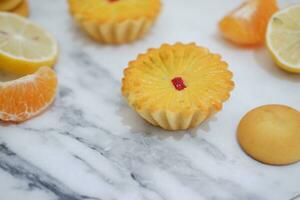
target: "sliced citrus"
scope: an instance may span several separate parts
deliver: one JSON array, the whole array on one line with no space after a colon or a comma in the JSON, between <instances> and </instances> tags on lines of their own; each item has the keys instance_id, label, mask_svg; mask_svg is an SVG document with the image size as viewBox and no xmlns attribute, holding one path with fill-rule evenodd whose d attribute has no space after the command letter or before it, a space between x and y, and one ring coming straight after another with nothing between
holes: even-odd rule
<instances>
[{"instance_id":1,"label":"sliced citrus","mask_svg":"<svg viewBox=\"0 0 300 200\"><path fill-rule=\"evenodd\" d=\"M23 17L10 13L4 12L0 12L0 69L14 73L21 74L29 74L35 72L39 67L44 66L53 66L56 60L58 53L58 49L57 44L53 37L45 30L40 27L34 23Z\"/></svg>"},{"instance_id":2,"label":"sliced citrus","mask_svg":"<svg viewBox=\"0 0 300 200\"><path fill-rule=\"evenodd\" d=\"M274 14L269 22L266 37L267 46L272 54L275 61L280 67L288 71L293 72L300 73L300 3L299 5L295 5L288 8L282 10Z\"/></svg>"},{"instance_id":3,"label":"sliced citrus","mask_svg":"<svg viewBox=\"0 0 300 200\"><path fill-rule=\"evenodd\" d=\"M11 10L18 6L18 5L22 3L22 0L0 0L0 11L6 11Z\"/></svg>"},{"instance_id":4,"label":"sliced citrus","mask_svg":"<svg viewBox=\"0 0 300 200\"><path fill-rule=\"evenodd\" d=\"M15 14L17 14L21 16L28 17L29 15L29 5L28 0L23 0L23 2L21 3L15 8L10 11L11 12Z\"/></svg>"},{"instance_id":5,"label":"sliced citrus","mask_svg":"<svg viewBox=\"0 0 300 200\"><path fill-rule=\"evenodd\" d=\"M24 76L18 79L10 81L4 82L0 82L0 120L5 121L17 122L21 122L29 119L37 115L46 109L54 100L57 88L57 80L55 72L51 68L47 67L41 67L33 74Z\"/></svg>"},{"instance_id":6,"label":"sliced citrus","mask_svg":"<svg viewBox=\"0 0 300 200\"><path fill-rule=\"evenodd\" d=\"M219 22L219 27L224 37L234 43L239 45L243 45L250 46L259 45L263 43L265 39L265 34L268 21L272 14L278 10L277 3L276 5L276 0L247 0L246 2L226 16Z\"/></svg>"}]
</instances>

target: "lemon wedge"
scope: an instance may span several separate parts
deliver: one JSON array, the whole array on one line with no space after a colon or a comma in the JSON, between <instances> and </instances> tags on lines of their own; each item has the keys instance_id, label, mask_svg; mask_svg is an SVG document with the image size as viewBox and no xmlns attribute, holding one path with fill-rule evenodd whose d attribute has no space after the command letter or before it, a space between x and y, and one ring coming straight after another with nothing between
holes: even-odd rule
<instances>
[{"instance_id":1,"label":"lemon wedge","mask_svg":"<svg viewBox=\"0 0 300 200\"><path fill-rule=\"evenodd\" d=\"M58 52L57 42L55 40L48 32L39 26L27 19L23 17L19 16L15 14L4 12L0 12L0 69L17 74L30 74L36 71L39 67L43 66L47 66L52 67L55 63L57 58Z\"/></svg>"},{"instance_id":2,"label":"lemon wedge","mask_svg":"<svg viewBox=\"0 0 300 200\"><path fill-rule=\"evenodd\" d=\"M273 56L274 60L278 66L287 71L291 72L300 73L300 4L297 4L277 12L271 18L268 24L267 32L266 37L267 46Z\"/></svg>"}]
</instances>

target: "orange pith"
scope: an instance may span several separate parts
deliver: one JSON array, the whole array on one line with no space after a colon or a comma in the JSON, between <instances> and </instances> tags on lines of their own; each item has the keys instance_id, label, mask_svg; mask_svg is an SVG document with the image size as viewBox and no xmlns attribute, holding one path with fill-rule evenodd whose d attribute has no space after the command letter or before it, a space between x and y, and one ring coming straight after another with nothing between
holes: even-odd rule
<instances>
[{"instance_id":1,"label":"orange pith","mask_svg":"<svg viewBox=\"0 0 300 200\"><path fill-rule=\"evenodd\" d=\"M277 5L276 0L247 0L246 2L226 16L219 22L219 27L224 37L234 43L241 45L260 45L264 43L267 24L273 13L275 13L278 9Z\"/></svg>"},{"instance_id":2,"label":"orange pith","mask_svg":"<svg viewBox=\"0 0 300 200\"><path fill-rule=\"evenodd\" d=\"M0 82L0 120L5 121L17 122L21 122L29 119L37 115L44 110L51 104L54 99L56 93L57 85L57 80L56 75L54 71L48 67L41 67L38 71L33 74L22 77L16 80L4 82Z\"/></svg>"}]
</instances>

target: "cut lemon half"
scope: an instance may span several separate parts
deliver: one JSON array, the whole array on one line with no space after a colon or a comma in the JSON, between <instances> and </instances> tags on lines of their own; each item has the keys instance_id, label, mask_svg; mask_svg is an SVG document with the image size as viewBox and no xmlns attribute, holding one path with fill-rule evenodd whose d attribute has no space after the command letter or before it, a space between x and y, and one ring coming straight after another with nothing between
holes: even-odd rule
<instances>
[{"instance_id":1,"label":"cut lemon half","mask_svg":"<svg viewBox=\"0 0 300 200\"><path fill-rule=\"evenodd\" d=\"M300 4L286 8L274 14L271 18L268 25L266 38L267 46L273 56L274 60L278 66L286 70L291 72L300 73Z\"/></svg>"},{"instance_id":2,"label":"cut lemon half","mask_svg":"<svg viewBox=\"0 0 300 200\"><path fill-rule=\"evenodd\" d=\"M58 49L57 44L54 38L45 30L39 26L27 19L23 17L10 13L4 12L0 12L0 69L10 72L18 74L30 74L36 71L39 67L43 66L47 66L51 67L55 64L57 57L58 53Z\"/></svg>"}]
</instances>

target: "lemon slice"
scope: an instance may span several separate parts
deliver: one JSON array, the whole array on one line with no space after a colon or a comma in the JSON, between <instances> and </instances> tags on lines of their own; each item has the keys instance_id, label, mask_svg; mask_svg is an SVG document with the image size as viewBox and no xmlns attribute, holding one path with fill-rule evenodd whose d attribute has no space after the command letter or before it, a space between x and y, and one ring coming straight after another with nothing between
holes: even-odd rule
<instances>
[{"instance_id":1,"label":"lemon slice","mask_svg":"<svg viewBox=\"0 0 300 200\"><path fill-rule=\"evenodd\" d=\"M47 31L25 18L11 13L0 12L0 69L10 72L18 74L29 74L35 72L39 67L44 66L49 66L51 67L55 64L58 53L58 49L57 44L55 40Z\"/></svg>"},{"instance_id":2,"label":"lemon slice","mask_svg":"<svg viewBox=\"0 0 300 200\"><path fill-rule=\"evenodd\" d=\"M291 72L300 73L300 4L298 4L279 11L272 16L269 22L267 30L266 40L268 48L272 54L274 59L278 66L286 70Z\"/></svg>"},{"instance_id":3,"label":"lemon slice","mask_svg":"<svg viewBox=\"0 0 300 200\"><path fill-rule=\"evenodd\" d=\"M15 8L16 7L23 1L21 0L0 0L0 11L8 11Z\"/></svg>"}]
</instances>

